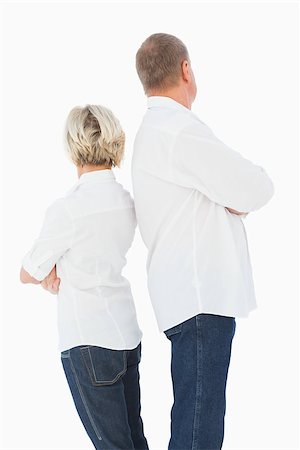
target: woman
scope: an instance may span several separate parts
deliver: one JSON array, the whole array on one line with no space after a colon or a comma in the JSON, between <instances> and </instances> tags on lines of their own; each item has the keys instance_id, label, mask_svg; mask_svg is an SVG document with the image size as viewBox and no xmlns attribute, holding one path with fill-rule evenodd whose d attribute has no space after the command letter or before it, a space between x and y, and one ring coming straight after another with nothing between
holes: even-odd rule
<instances>
[{"instance_id":1,"label":"woman","mask_svg":"<svg viewBox=\"0 0 300 450\"><path fill-rule=\"evenodd\" d=\"M120 165L123 156L125 136L119 122L110 110L102 106L75 107L68 116L66 130L67 151L72 161L76 166L79 179L73 188L48 207L40 235L23 259L20 277L23 283L41 283L56 268L60 283L58 295L58 318L59 344L64 371L80 418L96 449L148 449L140 413L139 365L141 353L141 332L138 325L130 285L121 273L126 261L125 256L133 240L136 224L136 219L133 201L130 195L116 180L112 168Z\"/></svg>"}]
</instances>

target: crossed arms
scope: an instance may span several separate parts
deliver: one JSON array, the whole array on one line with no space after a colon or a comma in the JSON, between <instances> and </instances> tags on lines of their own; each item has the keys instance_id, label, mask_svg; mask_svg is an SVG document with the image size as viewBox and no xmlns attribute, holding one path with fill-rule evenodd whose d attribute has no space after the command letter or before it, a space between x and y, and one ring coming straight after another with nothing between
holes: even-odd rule
<instances>
[{"instance_id":1,"label":"crossed arms","mask_svg":"<svg viewBox=\"0 0 300 450\"><path fill-rule=\"evenodd\" d=\"M56 270L56 265L55 265L50 272L44 279L40 281L33 277L22 267L21 266L20 275L20 281L25 284L39 284L46 290L55 295L56 294L58 293L60 283L60 279L57 275ZM227 210L232 213L238 215L245 214L247 213L240 212L228 207L226 207Z\"/></svg>"},{"instance_id":2,"label":"crossed arms","mask_svg":"<svg viewBox=\"0 0 300 450\"><path fill-rule=\"evenodd\" d=\"M172 181L181 185L191 187L200 191L212 201L221 205L232 214L239 215L245 215L260 208L269 201L274 192L274 185L262 167L256 165L249 161L217 139L210 130L204 138L198 130L198 124L192 124L181 133L173 149L172 166ZM20 273L20 279L22 283L41 284L43 288L53 293L57 293L60 281L56 274L56 262L70 246L72 241L72 225L64 207L64 203L61 199L48 208L47 216L41 234L43 243L51 242L50 258L46 257L42 270L38 266L31 268L30 259L25 266L29 271L22 267ZM37 249L39 259L44 258L45 249L41 248L42 244ZM229 204L235 207L224 206Z\"/></svg>"},{"instance_id":3,"label":"crossed arms","mask_svg":"<svg viewBox=\"0 0 300 450\"><path fill-rule=\"evenodd\" d=\"M51 271L44 279L40 281L31 276L23 267L21 267L20 274L20 281L23 283L28 284L26 283L35 284L39 284L46 290L53 294L57 294L58 290L59 290L60 278L57 277L56 270L56 264Z\"/></svg>"}]
</instances>

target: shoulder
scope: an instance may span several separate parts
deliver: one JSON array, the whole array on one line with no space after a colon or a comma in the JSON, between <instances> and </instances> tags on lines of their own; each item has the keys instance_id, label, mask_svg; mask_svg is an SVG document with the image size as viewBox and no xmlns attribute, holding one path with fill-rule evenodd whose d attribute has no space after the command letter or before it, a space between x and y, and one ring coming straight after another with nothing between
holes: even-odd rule
<instances>
[{"instance_id":1,"label":"shoulder","mask_svg":"<svg viewBox=\"0 0 300 450\"><path fill-rule=\"evenodd\" d=\"M115 187L119 193L120 197L119 196L121 203L126 207L130 207L128 208L134 207L134 202L133 198L131 194L120 182L116 182L115 185Z\"/></svg>"},{"instance_id":2,"label":"shoulder","mask_svg":"<svg viewBox=\"0 0 300 450\"><path fill-rule=\"evenodd\" d=\"M45 215L48 220L56 220L60 219L69 220L71 219L70 216L68 209L67 202L67 198L65 197L61 197L55 200L47 207Z\"/></svg>"},{"instance_id":3,"label":"shoulder","mask_svg":"<svg viewBox=\"0 0 300 450\"><path fill-rule=\"evenodd\" d=\"M207 124L200 120L198 116L194 113L191 111L188 115L188 120L186 120L182 127L180 127L178 134L179 135L193 135L206 138L212 138L212 139L216 138L212 130Z\"/></svg>"},{"instance_id":4,"label":"shoulder","mask_svg":"<svg viewBox=\"0 0 300 450\"><path fill-rule=\"evenodd\" d=\"M172 134L175 138L193 137L198 138L216 139L216 138L211 128L198 117L193 111L185 109L186 110L172 110L166 120L158 125L162 130L168 134Z\"/></svg>"}]
</instances>

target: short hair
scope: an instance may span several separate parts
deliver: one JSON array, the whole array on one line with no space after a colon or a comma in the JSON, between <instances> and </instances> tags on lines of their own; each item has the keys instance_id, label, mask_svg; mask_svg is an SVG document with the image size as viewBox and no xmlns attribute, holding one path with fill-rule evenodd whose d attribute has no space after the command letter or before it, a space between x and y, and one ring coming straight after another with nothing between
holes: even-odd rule
<instances>
[{"instance_id":1,"label":"short hair","mask_svg":"<svg viewBox=\"0 0 300 450\"><path fill-rule=\"evenodd\" d=\"M181 65L184 60L189 60L189 56L188 51L184 43L179 39L173 35L162 33L155 33L150 36L143 42L136 55L136 66L137 72L146 94L153 90L161 90L176 86L179 82L181 71Z\"/></svg>"},{"instance_id":2,"label":"short hair","mask_svg":"<svg viewBox=\"0 0 300 450\"><path fill-rule=\"evenodd\" d=\"M76 107L71 110L67 118L65 134L66 140L67 153L73 162L78 166L83 166L88 164L97 165L119 166L123 156L125 143L125 135L122 129L119 121L109 109L100 105L88 105L84 107Z\"/></svg>"}]
</instances>

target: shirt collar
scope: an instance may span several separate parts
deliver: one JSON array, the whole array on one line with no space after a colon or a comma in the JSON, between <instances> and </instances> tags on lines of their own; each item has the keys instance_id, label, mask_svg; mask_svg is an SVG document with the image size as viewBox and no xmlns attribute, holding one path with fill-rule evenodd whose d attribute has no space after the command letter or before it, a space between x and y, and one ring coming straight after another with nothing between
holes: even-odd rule
<instances>
[{"instance_id":1,"label":"shirt collar","mask_svg":"<svg viewBox=\"0 0 300 450\"><path fill-rule=\"evenodd\" d=\"M187 112L191 112L192 111L180 103L176 101L170 97L164 96L151 96L147 98L147 104L148 108L157 107L163 107L175 109L184 110Z\"/></svg>"},{"instance_id":2,"label":"shirt collar","mask_svg":"<svg viewBox=\"0 0 300 450\"><path fill-rule=\"evenodd\" d=\"M115 180L115 175L112 169L105 169L101 170L96 170L88 172L83 173L80 177L78 181L78 184L80 184L88 182L100 182L104 181Z\"/></svg>"},{"instance_id":3,"label":"shirt collar","mask_svg":"<svg viewBox=\"0 0 300 450\"><path fill-rule=\"evenodd\" d=\"M204 122L202 122L199 118L194 112L178 102L173 99L169 97L163 96L151 96L147 98L147 103L148 109L152 108L153 107L160 107L178 110L184 111L188 113L198 121L204 125L206 126Z\"/></svg>"},{"instance_id":4,"label":"shirt collar","mask_svg":"<svg viewBox=\"0 0 300 450\"><path fill-rule=\"evenodd\" d=\"M113 180L115 180L115 175L112 169L105 169L101 170L97 170L83 173L77 181L66 193L67 196L75 191L76 191L79 186L84 183L96 183L108 181Z\"/></svg>"}]
</instances>

